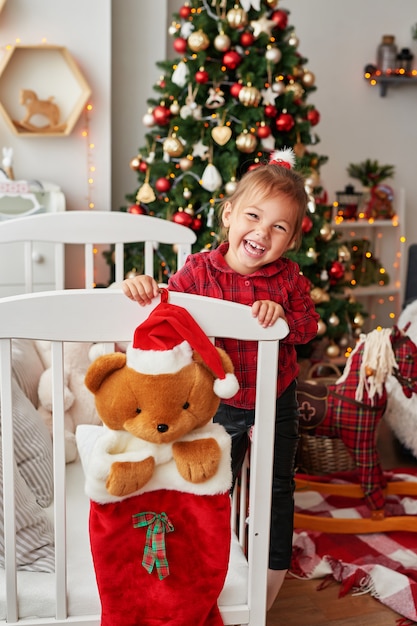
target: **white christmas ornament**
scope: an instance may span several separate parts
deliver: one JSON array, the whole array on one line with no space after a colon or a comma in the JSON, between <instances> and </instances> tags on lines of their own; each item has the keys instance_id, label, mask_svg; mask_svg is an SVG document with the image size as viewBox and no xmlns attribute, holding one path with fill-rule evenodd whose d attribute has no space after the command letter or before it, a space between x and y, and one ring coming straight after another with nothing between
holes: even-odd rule
<instances>
[{"instance_id":1,"label":"white christmas ornament","mask_svg":"<svg viewBox=\"0 0 417 626\"><path fill-rule=\"evenodd\" d=\"M213 164L209 163L206 167L203 173L200 183L203 188L211 192L213 192L220 188L223 182L219 172Z\"/></svg>"},{"instance_id":2,"label":"white christmas ornament","mask_svg":"<svg viewBox=\"0 0 417 626\"><path fill-rule=\"evenodd\" d=\"M172 75L172 82L178 86L183 88L187 84L189 76L188 68L185 62L181 61L177 66Z\"/></svg>"},{"instance_id":3,"label":"white christmas ornament","mask_svg":"<svg viewBox=\"0 0 417 626\"><path fill-rule=\"evenodd\" d=\"M203 160L207 158L209 150L209 147L203 144L202 140L199 140L198 142L194 144L192 155L194 157L198 157L202 159Z\"/></svg>"},{"instance_id":4,"label":"white christmas ornament","mask_svg":"<svg viewBox=\"0 0 417 626\"><path fill-rule=\"evenodd\" d=\"M240 0L240 4L247 13L250 9L252 7L257 11L261 10L260 9L260 0Z\"/></svg>"},{"instance_id":5,"label":"white christmas ornament","mask_svg":"<svg viewBox=\"0 0 417 626\"><path fill-rule=\"evenodd\" d=\"M180 31L181 37L185 38L183 39L188 39L188 38L195 29L192 23L187 21L182 24Z\"/></svg>"}]
</instances>

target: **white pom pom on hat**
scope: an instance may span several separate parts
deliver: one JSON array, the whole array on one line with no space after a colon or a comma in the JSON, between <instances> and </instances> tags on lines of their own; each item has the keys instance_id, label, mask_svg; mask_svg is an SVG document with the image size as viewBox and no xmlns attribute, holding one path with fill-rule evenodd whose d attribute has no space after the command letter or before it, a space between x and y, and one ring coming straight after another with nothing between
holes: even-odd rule
<instances>
[{"instance_id":1,"label":"white pom pom on hat","mask_svg":"<svg viewBox=\"0 0 417 626\"><path fill-rule=\"evenodd\" d=\"M283 148L285 149L275 151L270 154L269 164L273 164L282 166L291 169L294 167L296 159L295 154L292 148Z\"/></svg>"},{"instance_id":2,"label":"white pom pom on hat","mask_svg":"<svg viewBox=\"0 0 417 626\"><path fill-rule=\"evenodd\" d=\"M161 292L161 301L144 322L136 328L132 344L126 349L127 365L138 372L146 374L159 374L174 373L193 362L192 354L194 350L198 353L206 365L213 373L216 378L213 386L215 394L221 398L232 398L240 387L234 374L225 372L219 353L207 336L187 310L174 304L168 303L168 290L164 289Z\"/></svg>"}]
</instances>

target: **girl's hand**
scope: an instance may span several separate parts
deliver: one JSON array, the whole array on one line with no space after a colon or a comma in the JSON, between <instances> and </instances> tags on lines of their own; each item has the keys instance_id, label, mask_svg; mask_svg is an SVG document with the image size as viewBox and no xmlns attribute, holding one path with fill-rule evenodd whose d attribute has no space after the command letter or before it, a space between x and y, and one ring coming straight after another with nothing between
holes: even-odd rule
<instances>
[{"instance_id":1,"label":"girl's hand","mask_svg":"<svg viewBox=\"0 0 417 626\"><path fill-rule=\"evenodd\" d=\"M123 292L129 299L134 300L142 306L151 303L152 299L159 295L159 289L158 284L153 277L145 275L138 275L133 278L125 279L121 285Z\"/></svg>"},{"instance_id":2,"label":"girl's hand","mask_svg":"<svg viewBox=\"0 0 417 626\"><path fill-rule=\"evenodd\" d=\"M258 318L259 323L265 328L271 326L280 318L286 319L285 313L283 307L279 304L275 302L267 300L260 300L255 302L252 306L252 316Z\"/></svg>"}]
</instances>

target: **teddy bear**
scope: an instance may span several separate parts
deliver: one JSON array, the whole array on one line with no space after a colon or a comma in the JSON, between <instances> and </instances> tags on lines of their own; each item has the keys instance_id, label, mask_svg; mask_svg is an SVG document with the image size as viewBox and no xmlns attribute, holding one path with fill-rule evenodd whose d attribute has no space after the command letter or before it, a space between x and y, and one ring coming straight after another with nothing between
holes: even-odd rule
<instances>
[{"instance_id":1,"label":"teddy bear","mask_svg":"<svg viewBox=\"0 0 417 626\"><path fill-rule=\"evenodd\" d=\"M73 462L78 457L75 434L77 425L82 424L102 424L95 407L94 397L85 386L84 381L85 374L92 360L100 353L100 349L96 350L96 345L91 343L66 342L64 348L64 368L65 454L67 463ZM36 348L45 369L41 374L38 385L38 411L47 425L52 437L52 385L51 350L49 341L36 340Z\"/></svg>"},{"instance_id":2,"label":"teddy bear","mask_svg":"<svg viewBox=\"0 0 417 626\"><path fill-rule=\"evenodd\" d=\"M232 397L239 388L228 354L214 346L187 311L167 301L168 295L163 295L161 302L137 329L127 351L99 356L88 368L85 378L86 387L94 394L97 410L103 423L102 431L94 444L85 467L86 476L85 489L90 499L90 542L102 609L101 626L152 626L157 623L179 626L221 626L223 622L216 604L227 574L231 538L230 513L231 466L230 459L231 439L222 426L212 421L222 398Z\"/></svg>"}]
</instances>

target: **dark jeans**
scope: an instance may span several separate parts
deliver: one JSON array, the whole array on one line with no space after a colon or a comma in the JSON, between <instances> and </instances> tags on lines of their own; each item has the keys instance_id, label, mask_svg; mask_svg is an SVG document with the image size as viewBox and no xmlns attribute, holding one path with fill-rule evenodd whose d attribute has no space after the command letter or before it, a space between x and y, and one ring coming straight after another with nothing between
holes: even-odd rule
<instances>
[{"instance_id":1,"label":"dark jeans","mask_svg":"<svg viewBox=\"0 0 417 626\"><path fill-rule=\"evenodd\" d=\"M298 443L298 407L296 397L296 384L294 381L277 400L276 411L272 499L269 568L276 570L288 569L290 564L292 548L294 504L294 475L295 459ZM248 431L254 422L254 410L241 409L225 404L221 404L214 420L223 425L232 439L232 468L234 481L239 474L249 442ZM262 427L261 423L256 427Z\"/></svg>"}]
</instances>

